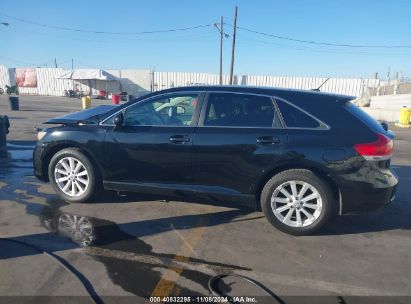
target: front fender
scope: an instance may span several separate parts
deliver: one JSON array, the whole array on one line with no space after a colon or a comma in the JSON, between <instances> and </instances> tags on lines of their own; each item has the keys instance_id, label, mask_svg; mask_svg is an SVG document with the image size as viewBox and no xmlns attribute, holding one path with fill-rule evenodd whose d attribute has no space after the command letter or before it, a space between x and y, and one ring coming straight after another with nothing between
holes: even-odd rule
<instances>
[{"instance_id":1,"label":"front fender","mask_svg":"<svg viewBox=\"0 0 411 304\"><path fill-rule=\"evenodd\" d=\"M50 161L54 154L63 149L73 147L80 149L98 168L104 179L106 174L104 166L104 152L105 130L96 126L83 126L79 127L67 126L66 127L52 128L45 136L42 140L36 144L41 147L43 151L42 155L43 171L47 169Z\"/></svg>"}]
</instances>

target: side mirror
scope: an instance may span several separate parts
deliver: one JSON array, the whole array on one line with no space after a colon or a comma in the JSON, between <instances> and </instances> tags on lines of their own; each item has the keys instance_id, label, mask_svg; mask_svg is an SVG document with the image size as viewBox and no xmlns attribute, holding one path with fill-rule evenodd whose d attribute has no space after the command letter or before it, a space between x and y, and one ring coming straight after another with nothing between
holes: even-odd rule
<instances>
[{"instance_id":1,"label":"side mirror","mask_svg":"<svg viewBox=\"0 0 411 304\"><path fill-rule=\"evenodd\" d=\"M387 131L388 131L389 128L387 123L384 121L382 122L381 123L381 124L384 130Z\"/></svg>"},{"instance_id":2,"label":"side mirror","mask_svg":"<svg viewBox=\"0 0 411 304\"><path fill-rule=\"evenodd\" d=\"M124 120L124 116L122 112L120 113L115 116L113 121L115 126L118 127L122 127L123 125Z\"/></svg>"}]
</instances>

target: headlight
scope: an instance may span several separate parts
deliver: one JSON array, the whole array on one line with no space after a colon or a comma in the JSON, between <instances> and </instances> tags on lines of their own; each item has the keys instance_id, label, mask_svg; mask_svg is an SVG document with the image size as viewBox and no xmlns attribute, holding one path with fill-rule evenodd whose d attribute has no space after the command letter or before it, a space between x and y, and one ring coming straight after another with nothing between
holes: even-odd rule
<instances>
[{"instance_id":1,"label":"headlight","mask_svg":"<svg viewBox=\"0 0 411 304\"><path fill-rule=\"evenodd\" d=\"M47 132L43 131L39 131L37 134L37 138L39 141L45 136Z\"/></svg>"}]
</instances>

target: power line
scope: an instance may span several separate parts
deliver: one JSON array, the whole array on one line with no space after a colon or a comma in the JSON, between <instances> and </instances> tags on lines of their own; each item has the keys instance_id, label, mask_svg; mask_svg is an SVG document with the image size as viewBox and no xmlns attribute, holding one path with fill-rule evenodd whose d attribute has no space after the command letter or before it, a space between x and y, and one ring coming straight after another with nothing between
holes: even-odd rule
<instances>
[{"instance_id":1,"label":"power line","mask_svg":"<svg viewBox=\"0 0 411 304\"><path fill-rule=\"evenodd\" d=\"M116 32L100 31L77 28L66 27L55 25L45 24L33 21L12 16L0 12L0 16L1 15L6 17L17 21L35 25L43 27L56 29L61 30L78 32L85 33L101 34L116 35L134 35L153 34L162 33L175 32L193 30L212 26L211 24L199 25L188 27L168 29L148 31L134 32Z\"/></svg>"},{"instance_id":2,"label":"power line","mask_svg":"<svg viewBox=\"0 0 411 304\"><path fill-rule=\"evenodd\" d=\"M24 61L17 59L12 58L1 55L0 54L0 59L4 59L10 61L20 64L29 65L27 66L42 67L47 67L49 66L48 63L55 62L55 59L52 59L42 63L36 63ZM66 63L64 62L63 62L61 63Z\"/></svg>"},{"instance_id":3,"label":"power line","mask_svg":"<svg viewBox=\"0 0 411 304\"><path fill-rule=\"evenodd\" d=\"M337 47L360 48L385 48L389 49L398 48L411 48L411 45L367 45L345 44L343 43L339 44L331 43L315 41L305 40L288 37L276 35L274 34L266 33L242 27L237 26L237 30L238 29L256 34L275 38L285 40L302 43L312 44L317 45L332 46ZM235 27L233 25L229 24L225 24L232 27Z\"/></svg>"},{"instance_id":4,"label":"power line","mask_svg":"<svg viewBox=\"0 0 411 304\"><path fill-rule=\"evenodd\" d=\"M310 52L321 53L325 53L346 54L351 55L384 56L407 56L411 55L411 52L405 50L400 53L387 50L385 51L375 49L373 50L368 50L360 49L352 50L331 48L327 47L323 48L314 48L302 46L279 44L273 41L253 39L247 37L243 37L240 41L236 42L241 45L247 45L267 47L272 47L291 50L301 51L305 53Z\"/></svg>"},{"instance_id":5,"label":"power line","mask_svg":"<svg viewBox=\"0 0 411 304\"><path fill-rule=\"evenodd\" d=\"M11 61L21 64L23 64L33 66L40 66L37 64L33 63L20 60L0 55L0 59L1 58Z\"/></svg>"}]
</instances>

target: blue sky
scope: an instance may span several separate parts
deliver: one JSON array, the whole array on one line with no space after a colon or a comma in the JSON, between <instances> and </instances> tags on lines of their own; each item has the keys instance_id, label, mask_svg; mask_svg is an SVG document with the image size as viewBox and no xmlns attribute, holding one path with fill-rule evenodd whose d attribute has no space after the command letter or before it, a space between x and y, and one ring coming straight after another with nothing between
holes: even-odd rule
<instances>
[{"instance_id":1,"label":"blue sky","mask_svg":"<svg viewBox=\"0 0 411 304\"><path fill-rule=\"evenodd\" d=\"M219 72L219 38L217 30L211 26L190 31L137 35L112 35L85 33L52 29L14 20L2 14L51 25L100 31L121 32L136 32L169 29L217 23L223 14L226 23L233 24L234 5L238 5L238 26L262 32L305 40L366 45L411 45L411 0L307 0L201 1L187 0L171 1L99 1L95 0L45 1L0 0L0 22L9 22L9 27L0 25L0 63L10 67L21 66L53 66L55 57L59 66L70 69L72 57L75 67L124 68L154 68L160 71ZM298 76L369 77L377 71L382 78L387 78L387 72L402 72L404 76L411 77L411 48L393 49L347 48L312 45L277 39L238 30L235 73L240 74ZM226 25L225 30L231 37L224 40L224 72L229 73L232 28Z\"/></svg>"}]
</instances>

